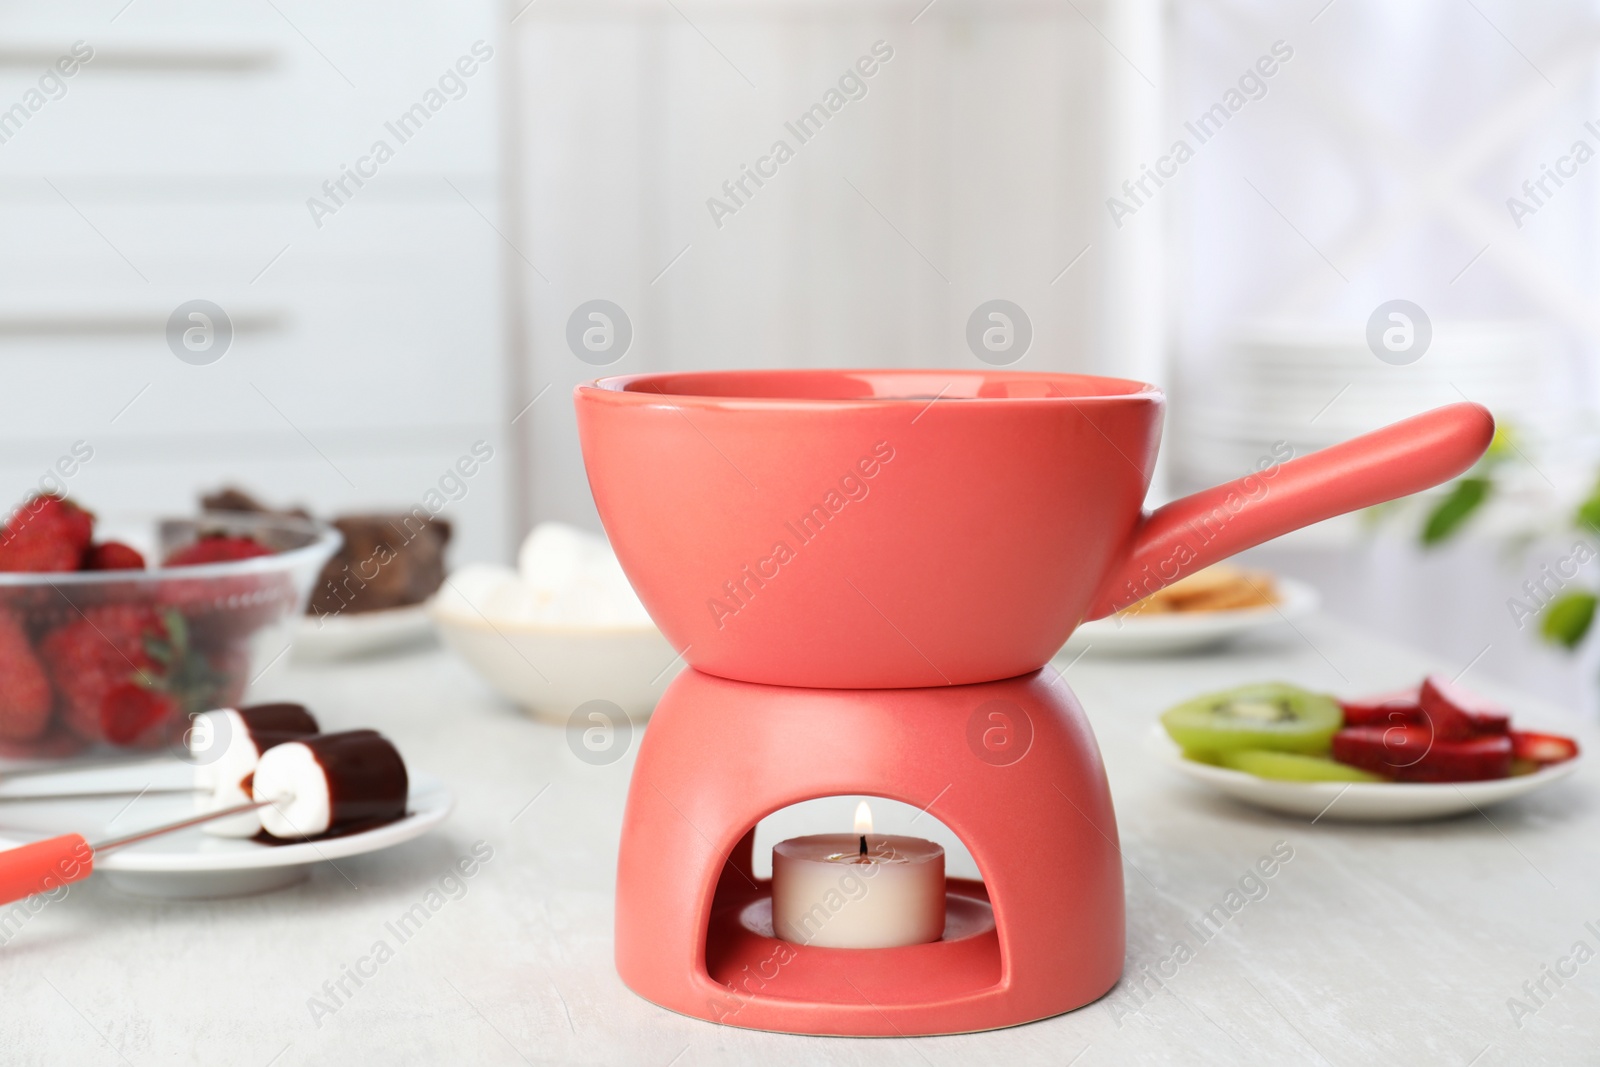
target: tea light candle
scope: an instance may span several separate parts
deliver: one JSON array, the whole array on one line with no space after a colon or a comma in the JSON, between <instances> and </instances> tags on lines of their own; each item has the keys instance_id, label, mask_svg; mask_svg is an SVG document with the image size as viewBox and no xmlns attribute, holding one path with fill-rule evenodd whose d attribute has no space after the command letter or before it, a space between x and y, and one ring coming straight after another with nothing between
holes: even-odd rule
<instances>
[{"instance_id":1,"label":"tea light candle","mask_svg":"<svg viewBox=\"0 0 1600 1067\"><path fill-rule=\"evenodd\" d=\"M885 948L937 941L943 934L945 919L944 849L936 843L913 837L873 834L870 808L864 800L856 808L856 834L809 835L782 841L773 850L772 911L775 936L794 943L835 948Z\"/></svg>"}]
</instances>

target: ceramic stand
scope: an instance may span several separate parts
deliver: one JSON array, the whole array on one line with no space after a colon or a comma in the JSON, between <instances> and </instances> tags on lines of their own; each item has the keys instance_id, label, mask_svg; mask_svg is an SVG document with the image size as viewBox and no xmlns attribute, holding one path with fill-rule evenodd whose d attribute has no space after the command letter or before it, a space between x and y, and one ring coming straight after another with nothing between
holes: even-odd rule
<instances>
[{"instance_id":1,"label":"ceramic stand","mask_svg":"<svg viewBox=\"0 0 1600 1067\"><path fill-rule=\"evenodd\" d=\"M1072 1010L1105 995L1122 974L1125 942L1123 884L1114 814L1097 745L1076 699L1053 672L975 685L895 690L831 690L749 685L686 669L670 685L645 733L629 790L619 858L615 957L622 979L636 993L675 1012L736 1026L807 1034L901 1036L977 1031L1015 1025ZM759 820L796 802L836 795L876 795L928 810L968 846L983 881L949 878L945 937L930 944L890 949L817 948L778 940L771 933L770 883L753 876L754 829Z\"/></svg>"}]
</instances>

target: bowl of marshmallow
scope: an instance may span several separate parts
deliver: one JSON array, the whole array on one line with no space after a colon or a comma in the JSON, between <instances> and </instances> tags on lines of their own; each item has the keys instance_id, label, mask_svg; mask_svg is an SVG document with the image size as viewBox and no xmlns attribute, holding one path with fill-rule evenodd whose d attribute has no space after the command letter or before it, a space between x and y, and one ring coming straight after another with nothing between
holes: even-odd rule
<instances>
[{"instance_id":1,"label":"bowl of marshmallow","mask_svg":"<svg viewBox=\"0 0 1600 1067\"><path fill-rule=\"evenodd\" d=\"M517 568L483 564L470 564L452 572L429 604L429 613L444 644L462 657L495 691L534 716L565 719L593 699L614 703L636 722L647 716L683 661L657 629L631 587L608 543L601 537L562 523L538 525L520 546Z\"/></svg>"}]
</instances>

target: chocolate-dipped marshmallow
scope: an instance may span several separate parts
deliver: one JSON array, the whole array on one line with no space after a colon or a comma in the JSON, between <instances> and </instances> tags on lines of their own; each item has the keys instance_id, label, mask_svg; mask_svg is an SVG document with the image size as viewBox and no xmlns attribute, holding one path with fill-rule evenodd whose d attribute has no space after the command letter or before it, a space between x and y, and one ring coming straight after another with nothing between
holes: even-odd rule
<instances>
[{"instance_id":1,"label":"chocolate-dipped marshmallow","mask_svg":"<svg viewBox=\"0 0 1600 1067\"><path fill-rule=\"evenodd\" d=\"M320 733L316 720L303 705L292 703L272 703L210 711L196 716L188 739L191 758L195 760L195 785L203 791L196 794L196 809L203 813L249 802L252 798L251 780L262 754L281 743ZM258 812L248 812L238 816L216 820L201 827L208 833L226 837L252 837L262 829Z\"/></svg>"},{"instance_id":2,"label":"chocolate-dipped marshmallow","mask_svg":"<svg viewBox=\"0 0 1600 1067\"><path fill-rule=\"evenodd\" d=\"M360 824L390 821L404 817L408 788L406 767L394 745L376 731L368 729L308 737L278 745L262 756L253 778L253 798L258 801L272 800L276 803L259 810L262 827L273 837L294 839L311 837Z\"/></svg>"}]
</instances>

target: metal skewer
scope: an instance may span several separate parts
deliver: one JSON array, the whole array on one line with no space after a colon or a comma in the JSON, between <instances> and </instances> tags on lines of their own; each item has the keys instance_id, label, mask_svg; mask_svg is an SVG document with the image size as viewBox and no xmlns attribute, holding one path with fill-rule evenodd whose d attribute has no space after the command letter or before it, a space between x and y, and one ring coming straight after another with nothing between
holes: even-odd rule
<instances>
[{"instance_id":1,"label":"metal skewer","mask_svg":"<svg viewBox=\"0 0 1600 1067\"><path fill-rule=\"evenodd\" d=\"M88 845L96 854L225 817L250 812L291 798L286 795L274 798L250 802L194 816L135 833Z\"/></svg>"},{"instance_id":2,"label":"metal skewer","mask_svg":"<svg viewBox=\"0 0 1600 1067\"><path fill-rule=\"evenodd\" d=\"M73 801L82 800L111 799L130 797L202 793L212 791L204 787L164 787L138 790L129 789L112 791L26 794L0 794L0 803Z\"/></svg>"}]
</instances>

